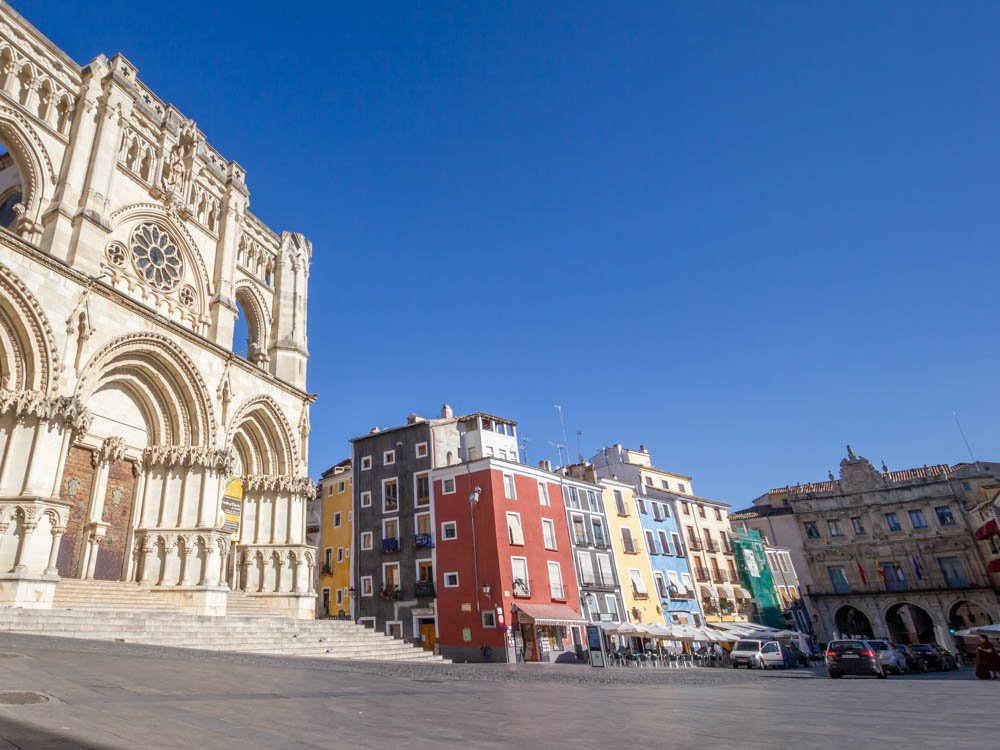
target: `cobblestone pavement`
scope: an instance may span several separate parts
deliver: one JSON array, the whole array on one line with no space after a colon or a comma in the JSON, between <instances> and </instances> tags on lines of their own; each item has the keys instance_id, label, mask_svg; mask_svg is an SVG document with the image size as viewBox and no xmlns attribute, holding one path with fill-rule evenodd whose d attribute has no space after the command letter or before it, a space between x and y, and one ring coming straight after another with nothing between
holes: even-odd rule
<instances>
[{"instance_id":1,"label":"cobblestone pavement","mask_svg":"<svg viewBox=\"0 0 1000 750\"><path fill-rule=\"evenodd\" d=\"M616 748L627 746L724 750L730 748L998 748L995 732L982 727L982 712L996 704L1000 684L974 680L969 671L907 678L828 680L823 669L762 672L726 669L597 669L572 665L451 665L347 662L198 652L136 645L6 634L0 640L0 749L87 748L311 748L535 747Z\"/></svg>"}]
</instances>

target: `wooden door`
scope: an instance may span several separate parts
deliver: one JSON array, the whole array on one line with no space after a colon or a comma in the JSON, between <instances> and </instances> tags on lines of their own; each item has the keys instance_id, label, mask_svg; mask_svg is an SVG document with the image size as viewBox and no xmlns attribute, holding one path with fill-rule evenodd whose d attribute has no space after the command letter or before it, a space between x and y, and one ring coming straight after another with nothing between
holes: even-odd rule
<instances>
[{"instance_id":1,"label":"wooden door","mask_svg":"<svg viewBox=\"0 0 1000 750\"><path fill-rule=\"evenodd\" d=\"M92 450L73 445L68 452L60 489L60 499L70 505L70 512L58 554L57 566L60 577L80 578L84 544L84 528L87 522L94 475L94 468L91 461Z\"/></svg>"},{"instance_id":2,"label":"wooden door","mask_svg":"<svg viewBox=\"0 0 1000 750\"><path fill-rule=\"evenodd\" d=\"M94 579L111 580L123 580L126 557L126 549L131 528L132 514L136 478L130 461L117 461L109 466L108 478L101 520L108 524L105 537L100 544L94 574Z\"/></svg>"},{"instance_id":3,"label":"wooden door","mask_svg":"<svg viewBox=\"0 0 1000 750\"><path fill-rule=\"evenodd\" d=\"M435 626L433 622L431 623L422 623L420 626L420 633L421 645L424 650L433 651L436 645L435 630Z\"/></svg>"}]
</instances>

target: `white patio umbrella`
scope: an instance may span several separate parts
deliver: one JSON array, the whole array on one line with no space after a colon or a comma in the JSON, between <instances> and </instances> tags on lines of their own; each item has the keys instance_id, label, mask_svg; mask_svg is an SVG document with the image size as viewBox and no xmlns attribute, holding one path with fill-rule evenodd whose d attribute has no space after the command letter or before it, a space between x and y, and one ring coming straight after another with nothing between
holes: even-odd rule
<instances>
[{"instance_id":1,"label":"white patio umbrella","mask_svg":"<svg viewBox=\"0 0 1000 750\"><path fill-rule=\"evenodd\" d=\"M637 626L631 623L626 622L619 625L616 631L617 634L625 635L626 634L635 634L639 632Z\"/></svg>"},{"instance_id":2,"label":"white patio umbrella","mask_svg":"<svg viewBox=\"0 0 1000 750\"><path fill-rule=\"evenodd\" d=\"M671 637L671 631L658 623L648 627L648 633L652 636L658 638L667 638Z\"/></svg>"},{"instance_id":3,"label":"white patio umbrella","mask_svg":"<svg viewBox=\"0 0 1000 750\"><path fill-rule=\"evenodd\" d=\"M604 622L599 625L606 634L617 634L620 624L612 622Z\"/></svg>"}]
</instances>

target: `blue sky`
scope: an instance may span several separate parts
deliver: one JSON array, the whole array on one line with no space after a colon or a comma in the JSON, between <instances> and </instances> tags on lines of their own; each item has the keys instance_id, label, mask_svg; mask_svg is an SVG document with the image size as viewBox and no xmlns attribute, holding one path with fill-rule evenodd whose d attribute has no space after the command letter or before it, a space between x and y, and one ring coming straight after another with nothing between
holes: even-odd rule
<instances>
[{"instance_id":1,"label":"blue sky","mask_svg":"<svg viewBox=\"0 0 1000 750\"><path fill-rule=\"evenodd\" d=\"M212 145L247 168L253 211L274 228L301 231L313 241L309 389L320 394L312 416L311 469L315 475L347 453L347 438L453 403L457 411L489 411L520 420L530 462L552 457L561 432L553 403L563 404L573 454L579 429L586 455L609 443L646 444L661 467L694 475L696 492L742 506L772 485L826 478L851 443L859 453L894 468L968 459L952 415L957 410L978 457L999 460L997 310L1000 155L997 148L1000 6L986 3L296 3L120 3L111 14L103 4L62 1L14 3L38 27L79 62L122 50L152 89L198 122Z\"/></svg>"}]
</instances>

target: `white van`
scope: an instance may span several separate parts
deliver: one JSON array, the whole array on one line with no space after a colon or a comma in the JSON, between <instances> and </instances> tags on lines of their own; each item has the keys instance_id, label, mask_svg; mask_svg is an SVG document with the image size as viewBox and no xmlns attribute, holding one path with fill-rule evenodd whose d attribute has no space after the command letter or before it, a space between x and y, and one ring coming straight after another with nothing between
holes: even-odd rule
<instances>
[{"instance_id":1,"label":"white van","mask_svg":"<svg viewBox=\"0 0 1000 750\"><path fill-rule=\"evenodd\" d=\"M741 666L764 669L783 666L784 662L779 642L774 640L764 640L748 639L738 641L730 653L730 659L733 669Z\"/></svg>"}]
</instances>

